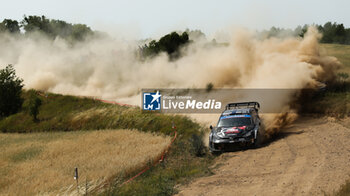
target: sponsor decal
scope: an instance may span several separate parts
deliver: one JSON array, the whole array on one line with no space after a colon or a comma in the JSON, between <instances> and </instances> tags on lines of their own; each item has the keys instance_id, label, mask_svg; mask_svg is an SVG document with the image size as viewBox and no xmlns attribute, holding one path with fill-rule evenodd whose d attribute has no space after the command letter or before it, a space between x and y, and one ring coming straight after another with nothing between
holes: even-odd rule
<instances>
[{"instance_id":1,"label":"sponsor decal","mask_svg":"<svg viewBox=\"0 0 350 196\"><path fill-rule=\"evenodd\" d=\"M227 129L225 132L226 134L239 133L239 130L236 128L229 128L231 129Z\"/></svg>"},{"instance_id":2,"label":"sponsor decal","mask_svg":"<svg viewBox=\"0 0 350 196\"><path fill-rule=\"evenodd\" d=\"M234 118L240 118L247 117L251 117L251 115L231 115L227 116L222 116L220 119Z\"/></svg>"},{"instance_id":3,"label":"sponsor decal","mask_svg":"<svg viewBox=\"0 0 350 196\"><path fill-rule=\"evenodd\" d=\"M240 131L245 129L246 127L247 126L243 126L239 127L234 127L227 129L224 131L226 134L239 133Z\"/></svg>"}]
</instances>

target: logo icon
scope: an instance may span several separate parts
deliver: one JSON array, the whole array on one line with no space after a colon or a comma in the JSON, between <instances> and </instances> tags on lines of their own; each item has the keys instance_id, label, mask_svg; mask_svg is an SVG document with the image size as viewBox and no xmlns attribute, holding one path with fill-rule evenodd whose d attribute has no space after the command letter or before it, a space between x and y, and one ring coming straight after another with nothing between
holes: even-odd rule
<instances>
[{"instance_id":1,"label":"logo icon","mask_svg":"<svg viewBox=\"0 0 350 196\"><path fill-rule=\"evenodd\" d=\"M161 108L161 95L158 90L156 93L149 93L147 92L143 93L143 110L160 110Z\"/></svg>"}]
</instances>

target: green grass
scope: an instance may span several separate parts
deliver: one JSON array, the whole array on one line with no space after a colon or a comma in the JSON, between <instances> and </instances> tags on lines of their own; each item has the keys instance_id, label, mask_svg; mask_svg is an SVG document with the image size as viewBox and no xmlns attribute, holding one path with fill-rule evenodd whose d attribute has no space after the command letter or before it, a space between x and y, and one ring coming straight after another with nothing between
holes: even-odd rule
<instances>
[{"instance_id":1,"label":"green grass","mask_svg":"<svg viewBox=\"0 0 350 196\"><path fill-rule=\"evenodd\" d=\"M141 131L154 132L168 135L172 133L172 122L174 122L178 129L181 136L188 138L193 134L198 134L201 128L199 124L195 123L185 116L175 115L167 115L150 112L143 112L137 107L130 107L103 103L97 100L54 94L49 94L48 97L41 97L43 105L39 107L38 122L34 122L28 111L28 92L24 92L23 96L25 99L22 110L18 113L0 120L0 132L9 133L15 132L19 133L42 132L64 131L85 130L108 129L137 129Z\"/></svg>"}]
</instances>

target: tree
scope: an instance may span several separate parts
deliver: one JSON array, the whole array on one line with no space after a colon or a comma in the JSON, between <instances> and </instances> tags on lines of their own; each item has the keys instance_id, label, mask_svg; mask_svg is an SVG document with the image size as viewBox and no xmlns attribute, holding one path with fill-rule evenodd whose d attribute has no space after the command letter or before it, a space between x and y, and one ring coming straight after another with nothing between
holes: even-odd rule
<instances>
[{"instance_id":1,"label":"tree","mask_svg":"<svg viewBox=\"0 0 350 196\"><path fill-rule=\"evenodd\" d=\"M21 22L21 24L23 27L26 33L31 33L36 31L40 31L48 35L50 35L52 34L52 30L50 27L50 20L48 19L44 16L24 16L24 18Z\"/></svg>"},{"instance_id":2,"label":"tree","mask_svg":"<svg viewBox=\"0 0 350 196\"><path fill-rule=\"evenodd\" d=\"M300 30L301 31L296 33L301 37L305 37L304 36L307 31L309 26L305 24Z\"/></svg>"},{"instance_id":3,"label":"tree","mask_svg":"<svg viewBox=\"0 0 350 196\"><path fill-rule=\"evenodd\" d=\"M30 97L28 106L29 108L29 113L32 117L34 122L37 122L38 121L37 116L39 113L39 107L41 106L42 102L40 98L39 99L35 91L33 90L32 90L28 93L30 93Z\"/></svg>"},{"instance_id":4,"label":"tree","mask_svg":"<svg viewBox=\"0 0 350 196\"><path fill-rule=\"evenodd\" d=\"M19 33L20 33L20 27L18 21L9 19L4 19L3 22L0 23L0 32Z\"/></svg>"},{"instance_id":5,"label":"tree","mask_svg":"<svg viewBox=\"0 0 350 196\"><path fill-rule=\"evenodd\" d=\"M94 35L93 34L93 32L87 25L83 24L75 24L73 25L72 26L72 31L70 35L71 39L73 40L82 41L88 36Z\"/></svg>"},{"instance_id":6,"label":"tree","mask_svg":"<svg viewBox=\"0 0 350 196\"><path fill-rule=\"evenodd\" d=\"M333 40L333 42L338 43L344 44L346 39L346 32L344 27L343 24L338 24L337 26L336 24L335 31L335 36Z\"/></svg>"},{"instance_id":7,"label":"tree","mask_svg":"<svg viewBox=\"0 0 350 196\"><path fill-rule=\"evenodd\" d=\"M192 30L186 29L185 33L186 32L188 34L189 38L190 39L195 41L200 40L205 40L206 38L205 34L200 30Z\"/></svg>"},{"instance_id":8,"label":"tree","mask_svg":"<svg viewBox=\"0 0 350 196\"><path fill-rule=\"evenodd\" d=\"M21 94L23 86L23 80L17 77L15 73L15 71L12 65L8 65L5 69L0 70L0 118L8 116L15 113L19 111L22 106L23 100L21 97Z\"/></svg>"},{"instance_id":9,"label":"tree","mask_svg":"<svg viewBox=\"0 0 350 196\"><path fill-rule=\"evenodd\" d=\"M189 37L187 33L188 32L185 32L180 35L175 32L170 33L164 36L158 41L152 40L149 44L144 46L141 50L142 50L143 56L147 57L148 56L153 56L161 52L166 52L172 60L173 59L178 58L180 55L179 48L189 42Z\"/></svg>"},{"instance_id":10,"label":"tree","mask_svg":"<svg viewBox=\"0 0 350 196\"><path fill-rule=\"evenodd\" d=\"M83 24L74 24L74 25L61 20L57 20L49 19L44 16L24 16L24 18L21 22L21 24L26 34L34 32L40 32L44 34L53 39L57 37L58 36L72 42L77 41L83 41L87 36L92 35L95 33L87 26Z\"/></svg>"},{"instance_id":11,"label":"tree","mask_svg":"<svg viewBox=\"0 0 350 196\"><path fill-rule=\"evenodd\" d=\"M340 24L328 22L324 24L324 26L319 28L320 31L323 35L321 42L326 43L336 43L345 44L347 41L347 33L345 28L343 24Z\"/></svg>"}]
</instances>

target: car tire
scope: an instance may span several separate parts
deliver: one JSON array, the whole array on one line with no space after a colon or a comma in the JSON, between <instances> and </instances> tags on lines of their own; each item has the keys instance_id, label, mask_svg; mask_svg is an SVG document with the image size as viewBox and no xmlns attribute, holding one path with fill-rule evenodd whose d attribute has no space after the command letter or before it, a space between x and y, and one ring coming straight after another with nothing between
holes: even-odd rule
<instances>
[{"instance_id":1,"label":"car tire","mask_svg":"<svg viewBox=\"0 0 350 196\"><path fill-rule=\"evenodd\" d=\"M211 148L212 143L210 141L209 143L209 149L210 153L214 155L218 155L222 153L222 151L212 150L212 146Z\"/></svg>"},{"instance_id":2,"label":"car tire","mask_svg":"<svg viewBox=\"0 0 350 196\"><path fill-rule=\"evenodd\" d=\"M259 130L258 129L256 139L254 141L254 145L253 143L254 148L258 148L261 147L262 141L263 140L262 135L261 135Z\"/></svg>"}]
</instances>

